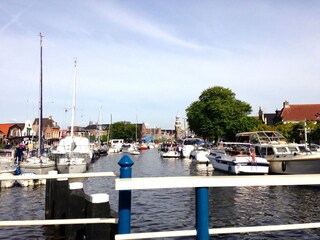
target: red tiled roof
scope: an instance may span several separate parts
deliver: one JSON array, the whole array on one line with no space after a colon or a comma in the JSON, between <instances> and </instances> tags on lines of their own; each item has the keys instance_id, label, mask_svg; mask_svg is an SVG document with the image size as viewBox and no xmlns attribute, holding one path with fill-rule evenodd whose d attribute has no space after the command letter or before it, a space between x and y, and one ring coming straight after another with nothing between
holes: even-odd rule
<instances>
[{"instance_id":1,"label":"red tiled roof","mask_svg":"<svg viewBox=\"0 0 320 240\"><path fill-rule=\"evenodd\" d=\"M5 135L9 135L8 134L10 127L11 127L16 124L9 124L11 123L7 124L0 124L0 131L4 133Z\"/></svg>"},{"instance_id":2,"label":"red tiled roof","mask_svg":"<svg viewBox=\"0 0 320 240\"><path fill-rule=\"evenodd\" d=\"M320 104L289 104L282 109L281 117L284 122L291 121L301 121L305 120L312 121L319 120L320 118Z\"/></svg>"}]
</instances>

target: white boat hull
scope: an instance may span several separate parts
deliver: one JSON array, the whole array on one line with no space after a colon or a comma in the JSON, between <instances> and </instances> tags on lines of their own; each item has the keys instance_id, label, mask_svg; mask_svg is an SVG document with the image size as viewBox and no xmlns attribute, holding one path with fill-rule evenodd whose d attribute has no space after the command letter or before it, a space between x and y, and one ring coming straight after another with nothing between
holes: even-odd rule
<instances>
[{"instance_id":1,"label":"white boat hull","mask_svg":"<svg viewBox=\"0 0 320 240\"><path fill-rule=\"evenodd\" d=\"M59 163L58 165L57 163L57 168L58 172L62 174L73 173L83 173L87 171L87 165L85 163L79 164L73 164L63 163Z\"/></svg>"},{"instance_id":2,"label":"white boat hull","mask_svg":"<svg viewBox=\"0 0 320 240\"><path fill-rule=\"evenodd\" d=\"M58 160L57 161L57 169L59 173L83 173L87 171L88 165L86 160L87 156L83 155L77 156L72 156L69 155L65 156L60 156Z\"/></svg>"},{"instance_id":3,"label":"white boat hull","mask_svg":"<svg viewBox=\"0 0 320 240\"><path fill-rule=\"evenodd\" d=\"M194 161L198 163L206 163L210 162L210 161L207 156L209 155L209 151L192 151L190 154L190 158Z\"/></svg>"},{"instance_id":4,"label":"white boat hull","mask_svg":"<svg viewBox=\"0 0 320 240\"><path fill-rule=\"evenodd\" d=\"M141 153L139 151L135 150L134 151L130 151L129 154L134 155L140 155Z\"/></svg>"},{"instance_id":5,"label":"white boat hull","mask_svg":"<svg viewBox=\"0 0 320 240\"><path fill-rule=\"evenodd\" d=\"M51 171L55 170L55 162L50 160L46 159L46 161L42 162L37 158L33 158L35 159L29 159L26 161L20 163L20 171L23 173L27 173L44 174L48 174L49 171Z\"/></svg>"},{"instance_id":6,"label":"white boat hull","mask_svg":"<svg viewBox=\"0 0 320 240\"><path fill-rule=\"evenodd\" d=\"M175 151L172 151L170 150L166 152L161 151L160 154L161 157L164 158L180 158L180 156L181 156L179 152Z\"/></svg>"},{"instance_id":7,"label":"white boat hull","mask_svg":"<svg viewBox=\"0 0 320 240\"><path fill-rule=\"evenodd\" d=\"M3 176L13 176L15 172L16 168L16 166L12 159L1 159L0 162L0 175ZM13 186L15 182L14 180L6 180L4 181L0 181L0 187L3 188L9 188Z\"/></svg>"},{"instance_id":8,"label":"white boat hull","mask_svg":"<svg viewBox=\"0 0 320 240\"><path fill-rule=\"evenodd\" d=\"M247 156L240 156L236 157L223 154L214 155L210 154L208 157L210 160L214 169L226 172L230 174L268 174L269 170L269 164L266 159L258 157L255 157L255 161L253 161L251 157Z\"/></svg>"}]
</instances>

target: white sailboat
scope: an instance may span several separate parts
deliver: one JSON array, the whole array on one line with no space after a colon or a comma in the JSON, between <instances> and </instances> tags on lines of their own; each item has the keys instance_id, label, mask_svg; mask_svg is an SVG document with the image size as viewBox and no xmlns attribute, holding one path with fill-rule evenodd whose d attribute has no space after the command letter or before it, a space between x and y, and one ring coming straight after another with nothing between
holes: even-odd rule
<instances>
[{"instance_id":1,"label":"white sailboat","mask_svg":"<svg viewBox=\"0 0 320 240\"><path fill-rule=\"evenodd\" d=\"M57 168L59 173L82 173L87 171L88 164L92 161L92 151L90 147L89 139L85 137L79 136L74 136L74 124L76 101L76 67L77 63L75 59L74 64L74 88L73 97L72 114L70 135L60 140L56 150L51 153L56 158L57 164Z\"/></svg>"},{"instance_id":2,"label":"white sailboat","mask_svg":"<svg viewBox=\"0 0 320 240\"><path fill-rule=\"evenodd\" d=\"M39 145L37 150L30 151L26 159L20 163L20 169L22 174L46 174L50 171L55 169L55 162L49 159L49 158L44 152L44 143L42 135L43 124L42 121L42 98L43 82L42 59L42 40L43 36L40 32L40 78L39 111L39 118L38 141ZM33 181L23 182L22 185L28 185L33 184Z\"/></svg>"}]
</instances>

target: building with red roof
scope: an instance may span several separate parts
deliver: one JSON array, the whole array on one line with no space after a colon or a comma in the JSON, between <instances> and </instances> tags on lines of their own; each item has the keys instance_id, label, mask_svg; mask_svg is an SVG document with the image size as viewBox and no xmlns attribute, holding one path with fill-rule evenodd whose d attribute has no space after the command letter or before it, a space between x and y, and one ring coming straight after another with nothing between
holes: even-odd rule
<instances>
[{"instance_id":1,"label":"building with red roof","mask_svg":"<svg viewBox=\"0 0 320 240\"><path fill-rule=\"evenodd\" d=\"M11 142L16 144L20 142L21 140L21 133L22 129L21 128L18 124L10 123L6 123L4 124L0 124L0 132L2 132L2 137L0 140L1 143L3 143L4 139L7 139L11 141Z\"/></svg>"},{"instance_id":2,"label":"building with red roof","mask_svg":"<svg viewBox=\"0 0 320 240\"><path fill-rule=\"evenodd\" d=\"M280 110L276 110L275 113L269 114L264 113L262 109L260 107L259 112L259 119L263 121L265 124L269 125L273 125L273 124L278 122L287 123L297 123L303 121L320 121L320 104L291 104L287 101L286 100L283 104L283 108Z\"/></svg>"},{"instance_id":3,"label":"building with red roof","mask_svg":"<svg viewBox=\"0 0 320 240\"><path fill-rule=\"evenodd\" d=\"M283 123L292 122L300 122L305 120L308 121L316 121L320 120L320 104L291 104L290 105L288 101L284 101L283 107L278 116L281 120Z\"/></svg>"}]
</instances>

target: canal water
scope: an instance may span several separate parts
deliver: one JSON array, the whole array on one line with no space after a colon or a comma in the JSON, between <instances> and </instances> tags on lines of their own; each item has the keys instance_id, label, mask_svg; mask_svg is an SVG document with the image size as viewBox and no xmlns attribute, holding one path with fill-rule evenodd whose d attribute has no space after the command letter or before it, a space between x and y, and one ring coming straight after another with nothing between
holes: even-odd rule
<instances>
[{"instance_id":1,"label":"canal water","mask_svg":"<svg viewBox=\"0 0 320 240\"><path fill-rule=\"evenodd\" d=\"M302 186L281 186L277 187L263 187L209 188L210 228L286 224L320 222L320 187ZM195 228L195 198L194 189L162 189L158 190L137 190L132 192L132 232L148 232L179 230L190 230ZM138 156L130 156L134 162L132 173L133 177L180 176L220 176L224 173L214 171L211 165L196 164L188 159L162 159L156 149L144 151ZM0 220L17 220L44 219L45 185L33 187L16 187L8 189L1 189L0 196ZM310 230L302 230L256 233L248 234L235 234L212 236L211 239L320 239L320 230L315 228ZM29 227L0 227L0 239L50 239L55 240L60 239L54 231L53 227L33 226ZM113 209L117 211L118 194L114 189L114 178L91 178L84 182L85 192L89 194L100 193L108 193L110 197L110 204ZM118 162L123 155L115 154L102 157L91 165L89 171L99 172L104 171L112 171L119 174L119 167ZM179 239L195 239L192 237L184 237Z\"/></svg>"}]
</instances>

